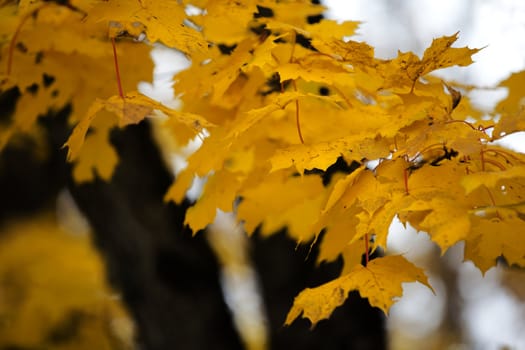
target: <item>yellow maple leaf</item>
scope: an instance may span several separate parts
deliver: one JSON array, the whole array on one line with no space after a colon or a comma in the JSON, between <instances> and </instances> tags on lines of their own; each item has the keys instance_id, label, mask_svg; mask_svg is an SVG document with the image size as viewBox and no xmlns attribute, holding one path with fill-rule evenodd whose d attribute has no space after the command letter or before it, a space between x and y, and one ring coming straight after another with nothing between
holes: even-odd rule
<instances>
[{"instance_id":1,"label":"yellow maple leaf","mask_svg":"<svg viewBox=\"0 0 525 350\"><path fill-rule=\"evenodd\" d=\"M355 21L347 21L339 22L332 20L323 20L318 23L307 25L304 29L309 32L312 36L321 38L322 39L331 39L333 38L342 40L344 36L345 37L354 35L356 30L361 22Z\"/></svg>"},{"instance_id":2,"label":"yellow maple leaf","mask_svg":"<svg viewBox=\"0 0 525 350\"><path fill-rule=\"evenodd\" d=\"M287 226L290 235L300 241L308 241L316 232L312 228L320 211L323 198L324 190L321 179L316 176L291 176L289 172L282 171L273 173L267 176L264 182L254 187L243 189L240 193L242 200L238 207L237 215L238 219L244 222L244 227L248 233L252 233L258 225L262 224L261 232L265 235L271 234ZM276 190L281 196L275 196Z\"/></svg>"},{"instance_id":3,"label":"yellow maple leaf","mask_svg":"<svg viewBox=\"0 0 525 350\"><path fill-rule=\"evenodd\" d=\"M389 153L388 145L380 142L366 142L366 138L359 135L353 135L340 138L332 141L322 142L310 145L299 144L280 149L271 157L272 171L283 169L294 166L299 173L303 173L305 169L318 169L325 170L336 161L338 157L342 156L348 161L354 160L360 161L368 155L372 153L378 155L387 156Z\"/></svg>"},{"instance_id":4,"label":"yellow maple leaf","mask_svg":"<svg viewBox=\"0 0 525 350\"><path fill-rule=\"evenodd\" d=\"M418 224L416 228L428 233L433 241L438 244L441 249L442 255L453 245L467 236L471 226L469 208L462 203L454 199L449 199L440 197L436 197L429 200L416 200L400 212L423 212L424 217Z\"/></svg>"},{"instance_id":5,"label":"yellow maple leaf","mask_svg":"<svg viewBox=\"0 0 525 350\"><path fill-rule=\"evenodd\" d=\"M89 10L87 22L92 21L98 22L103 20L107 23L117 23L121 26L114 29L114 36L121 32L125 32L138 36L143 30L150 42L155 42L159 41L167 46L172 47L187 53L199 52L207 50L207 42L202 38L202 33L183 23L187 16L183 5L177 2L165 1L144 0L140 1L114 0L98 2Z\"/></svg>"},{"instance_id":6,"label":"yellow maple leaf","mask_svg":"<svg viewBox=\"0 0 525 350\"><path fill-rule=\"evenodd\" d=\"M332 85L336 81L345 80L351 82L348 78L350 71L348 67L330 59L323 60L322 58L308 62L306 61L302 61L298 63L291 63L281 64L276 70L279 74L281 81L292 80L300 78L306 81L313 81Z\"/></svg>"},{"instance_id":7,"label":"yellow maple leaf","mask_svg":"<svg viewBox=\"0 0 525 350\"><path fill-rule=\"evenodd\" d=\"M519 111L512 113L507 113L503 114L494 127L493 134L493 138L497 139L515 132L525 131L525 108L521 108Z\"/></svg>"},{"instance_id":8,"label":"yellow maple leaf","mask_svg":"<svg viewBox=\"0 0 525 350\"><path fill-rule=\"evenodd\" d=\"M521 71L513 74L498 85L508 88L508 94L506 98L499 102L495 109L498 112L504 114L515 114L523 109L524 105L524 96L523 87L525 83L525 71Z\"/></svg>"},{"instance_id":9,"label":"yellow maple leaf","mask_svg":"<svg viewBox=\"0 0 525 350\"><path fill-rule=\"evenodd\" d=\"M360 167L342 178L336 181L324 206L322 212L323 214L329 211L336 204L346 191L349 186L353 185L357 178L366 168L364 167Z\"/></svg>"},{"instance_id":10,"label":"yellow maple leaf","mask_svg":"<svg viewBox=\"0 0 525 350\"><path fill-rule=\"evenodd\" d=\"M452 44L458 39L458 32L450 36L446 36L436 39L434 39L430 47L426 49L421 60L422 70L417 74L421 76L435 70L456 65L461 66L467 66L474 62L471 57L474 54L480 51L480 49L458 48L451 48Z\"/></svg>"},{"instance_id":11,"label":"yellow maple leaf","mask_svg":"<svg viewBox=\"0 0 525 350\"><path fill-rule=\"evenodd\" d=\"M314 326L321 320L329 318L335 308L343 304L350 291L358 290L361 296L368 299L371 305L380 308L387 314L396 297L402 296L402 283L411 282L419 282L432 289L423 271L401 256L388 256L372 260L367 267L357 266L347 274L318 287L305 289L295 298L294 303L286 318L285 325L289 325L302 314L302 318L308 318Z\"/></svg>"},{"instance_id":12,"label":"yellow maple leaf","mask_svg":"<svg viewBox=\"0 0 525 350\"><path fill-rule=\"evenodd\" d=\"M363 239L372 235L374 238L373 244L370 245L374 251L377 247L387 248L387 239L393 219L398 215L402 215L405 208L407 208L414 199L401 192L396 192L391 195L379 208L372 213L364 212L358 216L360 222L356 227L356 234L351 242L355 242L359 239Z\"/></svg>"},{"instance_id":13,"label":"yellow maple leaf","mask_svg":"<svg viewBox=\"0 0 525 350\"><path fill-rule=\"evenodd\" d=\"M208 40L223 44L232 45L236 44L243 39L249 34L249 24L253 18L253 14L258 12L254 1L209 1L202 7L205 11L203 15L191 17L197 24L203 28L204 37Z\"/></svg>"},{"instance_id":14,"label":"yellow maple leaf","mask_svg":"<svg viewBox=\"0 0 525 350\"><path fill-rule=\"evenodd\" d=\"M398 57L392 60L384 61L377 66L378 73L383 76L384 82L381 88L390 88L399 91L412 91L417 80L421 77L435 70L453 66L466 66L473 62L471 56L480 51L480 49L458 48L451 48L452 44L458 39L458 32L451 36L446 36L433 40L431 46L426 49L421 59L411 52L405 53L399 53Z\"/></svg>"},{"instance_id":15,"label":"yellow maple leaf","mask_svg":"<svg viewBox=\"0 0 525 350\"><path fill-rule=\"evenodd\" d=\"M500 180L519 178L525 178L525 166L521 165L522 166L514 166L508 169L504 170L491 172L485 171L469 174L464 176L461 180L461 184L465 189L466 194L470 193L476 189L481 186L485 186L489 188L494 188Z\"/></svg>"},{"instance_id":16,"label":"yellow maple leaf","mask_svg":"<svg viewBox=\"0 0 525 350\"><path fill-rule=\"evenodd\" d=\"M233 205L237 191L241 184L240 179L236 175L225 170L217 172L209 177L199 200L193 206L189 208L186 214L185 223L189 225L193 232L197 232L213 222L216 216L217 209L227 212L233 211Z\"/></svg>"},{"instance_id":17,"label":"yellow maple leaf","mask_svg":"<svg viewBox=\"0 0 525 350\"><path fill-rule=\"evenodd\" d=\"M147 117L151 115L154 110L160 110L176 120L181 124L189 128L194 130L196 134L204 127L211 127L212 125L203 118L194 114L175 111L137 92L132 92L123 97L116 95L106 100L96 99L91 106L86 114L80 121L74 129L71 135L64 146L68 148L68 160L75 160L81 147L82 147L87 132L98 112L104 110L113 113L117 116L117 125L124 128L126 125L138 123Z\"/></svg>"},{"instance_id":18,"label":"yellow maple leaf","mask_svg":"<svg viewBox=\"0 0 525 350\"><path fill-rule=\"evenodd\" d=\"M339 40L322 40L318 38L314 38L312 41L312 45L321 52L322 52L331 56L338 60L350 63L355 68L366 69L366 67L374 67L374 48L371 46L363 42L359 42L351 40L347 41Z\"/></svg>"},{"instance_id":19,"label":"yellow maple leaf","mask_svg":"<svg viewBox=\"0 0 525 350\"><path fill-rule=\"evenodd\" d=\"M513 210L500 208L492 217L487 217L473 216L472 221L473 221L472 228L469 235L466 240L465 251L465 260L470 260L484 273L493 266L496 266L496 261L498 257L503 256L510 265L515 264L522 267L525 266L525 256L522 248L519 243L523 240L523 233L525 229L525 222L522 215Z\"/></svg>"},{"instance_id":20,"label":"yellow maple leaf","mask_svg":"<svg viewBox=\"0 0 525 350\"><path fill-rule=\"evenodd\" d=\"M98 118L93 121L92 127L83 144L74 163L72 172L74 180L78 183L94 181L96 176L104 180L109 181L113 174L118 161L118 157L117 153L111 144L109 139L110 129L115 126L115 116L106 111L102 111Z\"/></svg>"},{"instance_id":21,"label":"yellow maple leaf","mask_svg":"<svg viewBox=\"0 0 525 350\"><path fill-rule=\"evenodd\" d=\"M357 215L362 210L354 205L345 210L335 211L323 222L324 230L324 234L320 243L319 252L317 259L318 263L325 261L334 261L342 254L348 257L352 254L355 259L345 259L345 266L349 265L353 268L356 263L360 263L362 254L365 252L364 244L359 240L352 241L356 233L356 228L359 222Z\"/></svg>"}]
</instances>

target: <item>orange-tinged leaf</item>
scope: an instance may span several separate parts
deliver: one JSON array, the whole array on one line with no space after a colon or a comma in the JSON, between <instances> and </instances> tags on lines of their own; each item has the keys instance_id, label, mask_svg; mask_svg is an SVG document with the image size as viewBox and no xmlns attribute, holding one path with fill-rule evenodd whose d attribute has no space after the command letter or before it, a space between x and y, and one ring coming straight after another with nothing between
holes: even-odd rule
<instances>
[{"instance_id":1,"label":"orange-tinged leaf","mask_svg":"<svg viewBox=\"0 0 525 350\"><path fill-rule=\"evenodd\" d=\"M378 74L382 76L384 80L381 88L387 88L402 92L411 92L419 78L435 70L453 66L466 66L473 62L471 56L480 51L479 49L459 48L451 48L452 44L458 39L458 33L451 36L446 36L433 40L431 46L426 49L421 59L411 52L403 53L400 52L395 59L383 61L377 65Z\"/></svg>"},{"instance_id":2,"label":"orange-tinged leaf","mask_svg":"<svg viewBox=\"0 0 525 350\"><path fill-rule=\"evenodd\" d=\"M123 127L129 124L136 124L152 114L153 110L159 110L177 122L193 130L195 134L201 131L204 127L209 128L214 125L204 118L196 114L181 112L175 110L167 107L160 103L138 92L129 92L123 99L118 96L112 96L104 103L105 109L116 114L119 119L119 127Z\"/></svg>"},{"instance_id":3,"label":"orange-tinged leaf","mask_svg":"<svg viewBox=\"0 0 525 350\"><path fill-rule=\"evenodd\" d=\"M150 104L145 101L140 99L136 99L137 95L127 95L124 99L119 96L111 96L104 104L104 109L117 115L119 128L131 124L137 124L152 113L153 109Z\"/></svg>"},{"instance_id":4,"label":"orange-tinged leaf","mask_svg":"<svg viewBox=\"0 0 525 350\"><path fill-rule=\"evenodd\" d=\"M308 288L304 290L295 298L294 303L286 318L285 325L289 325L302 314L302 318L308 318L314 326L321 320L329 318L335 308L343 304L351 291L358 290L361 296L369 299L370 304L381 309L387 313L397 297L402 296L402 283L417 281L432 289L423 271L414 265L402 256L388 256L372 260L367 267L357 266L347 274L315 288Z\"/></svg>"}]
</instances>

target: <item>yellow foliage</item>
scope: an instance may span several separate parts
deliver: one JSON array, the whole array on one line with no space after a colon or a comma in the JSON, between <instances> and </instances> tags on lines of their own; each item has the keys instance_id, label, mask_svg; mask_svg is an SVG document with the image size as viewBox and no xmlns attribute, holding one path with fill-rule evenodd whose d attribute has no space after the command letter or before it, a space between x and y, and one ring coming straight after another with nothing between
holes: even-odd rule
<instances>
[{"instance_id":1,"label":"yellow foliage","mask_svg":"<svg viewBox=\"0 0 525 350\"><path fill-rule=\"evenodd\" d=\"M237 211L249 234L259 226L265 236L285 226L297 241L307 241L325 230L319 261L336 259L341 254L345 260L344 276L316 289L306 291L298 297L287 322L304 312L314 323L330 315L334 307L341 304L350 290L357 289L385 312L401 291L401 282L418 280L427 283L421 271L400 257L379 258L365 267L358 265L368 243L372 249L386 248L389 225L394 217L428 233L444 252L456 242L466 240L466 257L484 271L496 264L496 258L502 255L511 263L523 265L518 234L524 222L523 207L525 192L524 155L495 145L494 141L510 133L525 131L523 116L523 73L516 73L500 85L509 88L509 95L487 118L469 102L469 88L434 77L431 72L443 68L469 65L479 49L452 47L459 34L434 39L420 58L410 51L389 60L377 59L370 45L350 39L359 23L326 21L310 24L306 17L322 14L324 8L309 1L227 0L161 1L88 0L75 2L76 10L51 1L21 2L18 8L6 5L0 13L0 91L15 87L21 92L12 123L0 131L0 145L5 145L13 135L33 129L37 116L71 103L74 111L71 120L78 123L67 142L69 160L77 163L74 172L76 181L91 181L95 175L109 179L118 160L107 139L110 129L140 122L157 110L170 117L164 127L182 143L196 135L208 135L164 197L181 203L195 176L209 177L202 196L187 213L186 221L195 232L213 222L217 209ZM174 88L183 103L177 112L135 92L137 82L150 76L149 46L144 42L160 42L183 51L192 61L192 67L174 76ZM349 164L356 161L359 169L348 175L321 176L341 158ZM185 5L193 5L202 10L196 15L186 15ZM108 77L119 77L118 60L123 77L108 85ZM68 29L55 36L50 34L61 26Z\"/></svg>"}]
</instances>

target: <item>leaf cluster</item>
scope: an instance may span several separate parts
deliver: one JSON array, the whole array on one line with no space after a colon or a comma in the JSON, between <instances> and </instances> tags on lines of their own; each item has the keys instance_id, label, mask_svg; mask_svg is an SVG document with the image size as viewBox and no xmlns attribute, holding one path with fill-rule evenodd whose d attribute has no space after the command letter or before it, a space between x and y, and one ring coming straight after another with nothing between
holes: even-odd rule
<instances>
[{"instance_id":1,"label":"leaf cluster","mask_svg":"<svg viewBox=\"0 0 525 350\"><path fill-rule=\"evenodd\" d=\"M388 230L394 217L428 234L443 252L461 240L465 242L465 257L486 272L502 255L509 264L525 265L521 236L525 225L525 155L498 146L496 141L508 134L525 130L522 101L524 73L515 74L501 84L509 88L509 96L491 113L481 112L470 104L467 87L432 76L437 69L469 65L478 49L452 47L459 34L435 38L420 58L412 52L399 52L397 57L388 60L375 58L373 46L351 39L359 23L350 21L339 23L322 18L323 7L309 1L229 0L170 2L166 1L80 0L66 3L21 1L18 6L8 4L0 9L1 90L17 89L20 94L11 122L0 131L0 146L8 142L17 133L31 131L38 115L70 103L73 107L72 121L79 122L66 144L78 181L90 181L96 176L109 179L118 160L107 138L110 131L161 112L168 117L163 126L181 143L206 133L202 147L188 159L188 165L166 194L166 200L182 201L195 176L209 177L202 194L186 216L186 223L196 232L213 222L217 209L235 212L249 234L258 228L266 236L285 226L298 243L316 239L324 230L319 261L333 260L342 255L345 266L341 277L324 285L303 291L296 299L286 323L302 314L314 323L328 316L355 289L386 312L400 294L402 282L417 281L429 285L423 272L401 256L387 256L361 266L361 257L379 248L387 249ZM174 88L183 105L177 112L134 91L135 84L150 75L149 49L155 41L182 51L192 60L192 66L174 77ZM339 161L352 165L353 172L337 172L328 178L325 173ZM201 10L189 15L188 5ZM116 72L117 84L108 84Z\"/></svg>"}]
</instances>

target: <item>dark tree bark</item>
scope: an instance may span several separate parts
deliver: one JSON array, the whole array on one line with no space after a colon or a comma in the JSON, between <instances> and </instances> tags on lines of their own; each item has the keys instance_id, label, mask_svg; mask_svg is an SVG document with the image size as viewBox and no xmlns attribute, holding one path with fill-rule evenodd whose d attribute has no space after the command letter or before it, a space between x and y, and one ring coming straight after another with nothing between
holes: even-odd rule
<instances>
[{"instance_id":1,"label":"dark tree bark","mask_svg":"<svg viewBox=\"0 0 525 350\"><path fill-rule=\"evenodd\" d=\"M0 222L34 214L45 208L50 208L55 205L55 200L60 190L64 188L69 170L69 166L65 161L65 152L60 150L61 144L56 148L57 138L63 141L66 136L65 125L70 111L68 107L55 114L50 114L47 118L40 120L40 124L45 124L57 132L49 133L48 144L38 145L28 137L19 139L15 145L8 144L4 150L0 151L0 192L2 197L0 203ZM13 108L18 94L15 88L0 95L0 116L5 117L9 115ZM0 120L0 122L9 122L6 120Z\"/></svg>"},{"instance_id":2,"label":"dark tree bark","mask_svg":"<svg viewBox=\"0 0 525 350\"><path fill-rule=\"evenodd\" d=\"M84 185L77 185L70 181L70 190L77 203L93 227L95 242L105 257L111 281L121 290L123 299L128 306L137 324L143 347L149 350L174 349L241 349L240 339L234 329L231 317L222 297L218 274L218 262L201 234L193 238L191 232L183 227L183 218L187 205L179 206L163 203L163 197L172 180L152 139L148 124L142 123L113 133L111 139L119 154L119 164L110 182L98 180Z\"/></svg>"}]
</instances>

